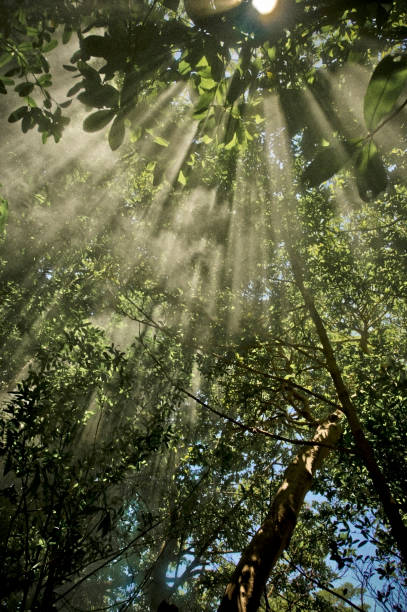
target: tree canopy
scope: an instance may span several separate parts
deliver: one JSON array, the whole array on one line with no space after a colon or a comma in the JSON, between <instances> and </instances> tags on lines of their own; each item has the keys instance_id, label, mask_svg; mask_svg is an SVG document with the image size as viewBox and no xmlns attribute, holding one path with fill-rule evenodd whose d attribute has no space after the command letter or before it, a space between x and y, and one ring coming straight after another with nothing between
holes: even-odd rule
<instances>
[{"instance_id":1,"label":"tree canopy","mask_svg":"<svg viewBox=\"0 0 407 612\"><path fill-rule=\"evenodd\" d=\"M0 5L0 89L3 112L3 163L0 206L0 373L0 509L0 608L6 610L263 611L402 610L407 606L407 493L405 484L407 375L406 244L407 11L401 2L281 0L266 14L246 0L125 0L113 3L102 0L1 0Z\"/></svg>"}]
</instances>

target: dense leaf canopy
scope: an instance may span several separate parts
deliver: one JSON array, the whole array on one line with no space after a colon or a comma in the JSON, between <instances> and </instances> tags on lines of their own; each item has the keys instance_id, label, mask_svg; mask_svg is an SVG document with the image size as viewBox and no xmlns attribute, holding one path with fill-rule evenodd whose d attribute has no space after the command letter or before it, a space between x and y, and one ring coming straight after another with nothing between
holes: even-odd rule
<instances>
[{"instance_id":1,"label":"dense leaf canopy","mask_svg":"<svg viewBox=\"0 0 407 612\"><path fill-rule=\"evenodd\" d=\"M277 611L402 610L407 607L407 492L405 487L407 374L407 171L405 159L407 126L407 12L402 2L280 0L272 12L262 15L247 0L122 0L0 0L0 83L3 135L0 206L0 401L0 608L6 610L193 610L273 610Z\"/></svg>"}]
</instances>

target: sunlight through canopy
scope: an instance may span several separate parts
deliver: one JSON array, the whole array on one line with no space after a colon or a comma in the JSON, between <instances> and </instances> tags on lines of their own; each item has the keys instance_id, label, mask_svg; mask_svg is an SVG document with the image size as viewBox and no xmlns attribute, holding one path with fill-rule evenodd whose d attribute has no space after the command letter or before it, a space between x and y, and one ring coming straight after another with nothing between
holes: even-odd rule
<instances>
[{"instance_id":1,"label":"sunlight through canopy","mask_svg":"<svg viewBox=\"0 0 407 612\"><path fill-rule=\"evenodd\" d=\"M261 14L263 15L267 15L271 13L275 8L277 4L277 0L253 0L252 3L253 7Z\"/></svg>"}]
</instances>

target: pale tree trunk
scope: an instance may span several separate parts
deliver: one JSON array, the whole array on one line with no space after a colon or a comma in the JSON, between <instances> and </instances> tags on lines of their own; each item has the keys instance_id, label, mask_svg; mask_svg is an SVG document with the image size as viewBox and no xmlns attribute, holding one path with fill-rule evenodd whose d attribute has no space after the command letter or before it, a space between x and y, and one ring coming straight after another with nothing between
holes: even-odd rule
<instances>
[{"instance_id":1,"label":"pale tree trunk","mask_svg":"<svg viewBox=\"0 0 407 612\"><path fill-rule=\"evenodd\" d=\"M317 310L312 294L304 283L304 274L301 261L290 245L288 245L290 260L295 280L316 329L322 347L326 362L326 367L330 375L337 393L343 412L347 419L355 443L356 449L366 468L373 483L375 491L379 498L390 526L391 533L396 543L405 566L407 567L407 527L404 523L400 509L392 494L388 483L378 463L373 449L363 430L358 414L357 409L352 400L349 390L344 381L323 321Z\"/></svg>"},{"instance_id":2,"label":"pale tree trunk","mask_svg":"<svg viewBox=\"0 0 407 612\"><path fill-rule=\"evenodd\" d=\"M151 574L147 595L150 606L150 610L155 612L161 603L162 602L167 600L171 594L171 589L167 583L167 576L170 564L176 557L176 550L178 546L176 539L170 537L164 544L162 547Z\"/></svg>"},{"instance_id":3,"label":"pale tree trunk","mask_svg":"<svg viewBox=\"0 0 407 612\"><path fill-rule=\"evenodd\" d=\"M304 446L287 468L284 474L283 481L276 494L265 520L243 553L224 594L218 612L253 612L258 609L270 572L289 543L306 494L312 485L314 474L328 454L331 447L335 447L340 438L342 431L340 420L342 416L341 411L335 411L317 427L313 440L315 446Z\"/></svg>"}]
</instances>

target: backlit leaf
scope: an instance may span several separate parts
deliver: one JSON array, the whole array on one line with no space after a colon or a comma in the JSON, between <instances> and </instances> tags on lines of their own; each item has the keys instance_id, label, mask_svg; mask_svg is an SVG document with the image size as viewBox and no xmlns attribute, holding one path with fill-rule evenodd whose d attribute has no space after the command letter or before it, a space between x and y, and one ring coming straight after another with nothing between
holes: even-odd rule
<instances>
[{"instance_id":1,"label":"backlit leaf","mask_svg":"<svg viewBox=\"0 0 407 612\"><path fill-rule=\"evenodd\" d=\"M167 140L161 137L157 136L154 137L154 142L159 145L164 147L168 147L169 143Z\"/></svg>"},{"instance_id":2,"label":"backlit leaf","mask_svg":"<svg viewBox=\"0 0 407 612\"><path fill-rule=\"evenodd\" d=\"M181 169L178 176L178 182L183 186L185 186L187 181L185 176L182 171Z\"/></svg>"},{"instance_id":3,"label":"backlit leaf","mask_svg":"<svg viewBox=\"0 0 407 612\"><path fill-rule=\"evenodd\" d=\"M369 131L375 130L382 120L394 110L398 99L403 89L407 82L407 55L401 55L393 56L388 55L377 66L370 80L366 93L364 101L364 114L366 125Z\"/></svg>"},{"instance_id":4,"label":"backlit leaf","mask_svg":"<svg viewBox=\"0 0 407 612\"><path fill-rule=\"evenodd\" d=\"M238 144L238 140L236 132L233 135L232 139L225 145L225 150L229 150L231 149Z\"/></svg>"},{"instance_id":5,"label":"backlit leaf","mask_svg":"<svg viewBox=\"0 0 407 612\"><path fill-rule=\"evenodd\" d=\"M357 185L360 197L365 201L370 201L376 198L380 193L386 189L387 181L387 174L382 160L379 154L376 146L373 140L370 140L361 147L356 159L356 167Z\"/></svg>"}]
</instances>

